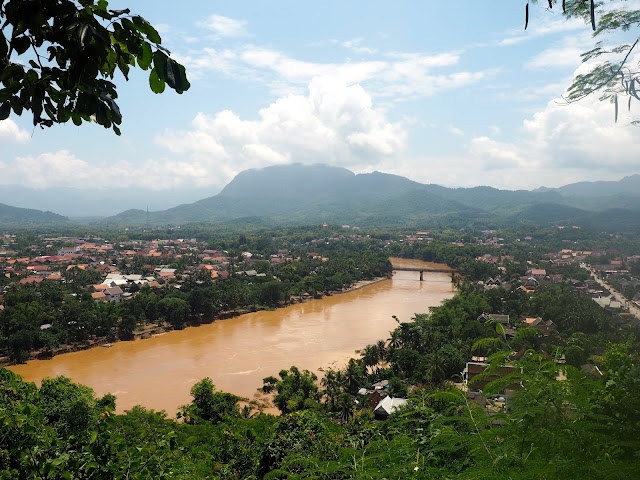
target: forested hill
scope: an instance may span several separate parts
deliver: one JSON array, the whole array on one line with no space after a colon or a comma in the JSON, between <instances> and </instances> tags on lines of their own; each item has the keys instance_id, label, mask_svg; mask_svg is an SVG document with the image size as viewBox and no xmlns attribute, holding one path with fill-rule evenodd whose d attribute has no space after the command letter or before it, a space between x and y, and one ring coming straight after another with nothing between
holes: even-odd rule
<instances>
[{"instance_id":1,"label":"forested hill","mask_svg":"<svg viewBox=\"0 0 640 480\"><path fill-rule=\"evenodd\" d=\"M564 196L593 197L597 197L609 195L616 195L625 193L640 194L640 175L637 174L625 177L619 181L606 181L584 182L579 182L552 189L543 187L534 191L538 192L548 192L553 191Z\"/></svg>"},{"instance_id":2,"label":"forested hill","mask_svg":"<svg viewBox=\"0 0 640 480\"><path fill-rule=\"evenodd\" d=\"M618 203L610 198L592 196L586 201L581 197L573 197L556 190L520 191L501 190L490 187L461 188L453 189L431 184L421 184L400 176L376 172L357 175L347 169L318 164L314 165L293 164L242 171L217 195L189 204L185 204L166 210L147 213L141 210L129 210L107 219L107 223L145 224L182 224L193 222L237 223L247 219L261 218L265 224L279 225L328 223L367 226L396 226L409 224L490 227L498 227L520 223L585 225L606 230L640 230L640 204L633 193L626 193L626 200ZM615 216L609 213L615 208Z\"/></svg>"},{"instance_id":3,"label":"forested hill","mask_svg":"<svg viewBox=\"0 0 640 480\"><path fill-rule=\"evenodd\" d=\"M22 226L27 225L44 225L68 223L68 218L51 212L44 212L39 210L15 207L0 203L0 225L5 226L11 226L18 225Z\"/></svg>"}]
</instances>

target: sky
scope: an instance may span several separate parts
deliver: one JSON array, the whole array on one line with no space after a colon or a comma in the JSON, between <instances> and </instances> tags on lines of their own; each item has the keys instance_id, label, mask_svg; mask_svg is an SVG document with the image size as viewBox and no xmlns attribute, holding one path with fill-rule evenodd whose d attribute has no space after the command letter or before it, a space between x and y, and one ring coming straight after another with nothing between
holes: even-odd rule
<instances>
[{"instance_id":1,"label":"sky","mask_svg":"<svg viewBox=\"0 0 640 480\"><path fill-rule=\"evenodd\" d=\"M156 26L172 56L185 65L192 87L181 96L168 89L161 96L150 92L147 72L135 72L128 81L116 76L123 120L121 137L95 124L33 128L29 114L0 121L0 184L42 189L54 188L155 190L184 203L216 194L241 170L288 163L323 163L345 167L357 173L377 171L401 175L416 181L454 187L488 185L503 189L533 189L541 186L554 187L579 181L614 180L639 172L640 132L623 108L616 124L612 105L591 97L567 106L561 99L575 74L585 70L579 55L595 45L589 26L578 20L566 21L558 9L548 10L544 1L530 7L529 29L524 30L525 0L437 2L433 1L329 0L321 2L238 0L232 2L190 0L185 2L112 0L109 8L130 8Z\"/></svg>"}]
</instances>

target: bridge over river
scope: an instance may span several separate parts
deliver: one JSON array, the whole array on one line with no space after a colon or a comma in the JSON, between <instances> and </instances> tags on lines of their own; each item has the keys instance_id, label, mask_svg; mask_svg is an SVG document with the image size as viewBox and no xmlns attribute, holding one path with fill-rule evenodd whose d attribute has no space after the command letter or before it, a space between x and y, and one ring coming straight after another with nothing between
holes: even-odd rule
<instances>
[{"instance_id":1,"label":"bridge over river","mask_svg":"<svg viewBox=\"0 0 640 480\"><path fill-rule=\"evenodd\" d=\"M420 272L420 281L424 281L423 276L424 272L436 272L453 274L458 273L455 269L451 268L446 265L437 263L421 261L422 260L400 258L396 257L391 257L390 259L394 271L413 271Z\"/></svg>"}]
</instances>

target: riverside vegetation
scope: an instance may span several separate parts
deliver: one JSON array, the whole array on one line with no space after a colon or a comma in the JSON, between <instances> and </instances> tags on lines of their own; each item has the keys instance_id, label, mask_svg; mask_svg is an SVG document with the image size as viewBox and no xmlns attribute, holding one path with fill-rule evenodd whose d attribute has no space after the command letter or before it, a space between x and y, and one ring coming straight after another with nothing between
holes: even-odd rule
<instances>
[{"instance_id":1,"label":"riverside vegetation","mask_svg":"<svg viewBox=\"0 0 640 480\"><path fill-rule=\"evenodd\" d=\"M616 328L612 320L618 313L604 310L568 282L577 273L572 266L557 268L564 279L526 294L516 281L509 289L485 289L476 282L497 266L471 268L456 297L408 322L400 322L389 338L365 347L340 370L327 370L322 379L292 366L264 379L263 391L272 393L282 416L265 415L234 395L217 391L211 379L203 379L192 387L192 402L182 407L178 419L167 418L166 414L136 407L122 415L114 414L116 398L110 394L98 399L90 389L62 377L44 380L39 388L6 370L0 370L0 478L333 478L514 478L631 478L639 467L640 389L637 330ZM522 383L506 409L490 412L471 401L453 383L472 354L487 356L494 369L508 361L520 369L485 386L484 395L500 392L505 384ZM368 397L357 395L359 389L388 378L390 394L409 397L409 403L384 422L374 421ZM477 318L484 312L505 314L514 319L522 315L554 318L558 335L543 336L528 327L518 328L512 337L492 321L480 322ZM449 240L426 243L397 242L384 248L439 260L454 251ZM458 247L458 255L449 259L452 266L470 265L480 246ZM547 231L539 234L549 245L583 233ZM516 257L539 249L514 244L511 248ZM586 362L599 367L602 375L589 374L578 368ZM633 241L608 237L607 241L621 248ZM502 273L516 277L522 265L514 264ZM587 234L583 242L604 241ZM554 362L564 354L566 364ZM513 351L525 353L513 359Z\"/></svg>"},{"instance_id":2,"label":"riverside vegetation","mask_svg":"<svg viewBox=\"0 0 640 480\"><path fill-rule=\"evenodd\" d=\"M106 342L131 339L138 333L147 331L151 328L179 329L250 311L275 308L301 300L342 291L361 281L387 277L391 274L391 264L377 243L363 239L347 241L340 239L330 243L324 241L312 243L296 237L276 243L266 235L236 235L233 240L218 236L213 244L230 250L225 254L226 266L215 265L217 272L228 274L228 278L213 280L210 269L195 269L203 261L198 251L176 256L149 257L137 256L128 261L111 256L106 259L125 274L140 274L166 262L175 270L175 281L154 288L132 284L124 287L132 296L126 302L96 302L91 294L104 275L90 266L83 271L77 266L91 260L94 266L100 266L90 254L74 259L60 280L44 280L38 284L19 284L20 275L5 280L4 310L0 310L0 355L14 362L22 362L37 353L40 357ZM273 263L268 260L286 245L287 262ZM15 245L35 243L37 239L27 237L29 242L19 238ZM14 252L16 257L35 254L28 250ZM252 251L250 259L242 255Z\"/></svg>"}]
</instances>

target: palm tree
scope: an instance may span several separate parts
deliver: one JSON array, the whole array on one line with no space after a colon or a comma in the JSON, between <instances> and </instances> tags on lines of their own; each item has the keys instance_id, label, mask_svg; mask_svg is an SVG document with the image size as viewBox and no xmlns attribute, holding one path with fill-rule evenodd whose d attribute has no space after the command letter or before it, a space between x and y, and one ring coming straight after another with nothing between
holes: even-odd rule
<instances>
[{"instance_id":1,"label":"palm tree","mask_svg":"<svg viewBox=\"0 0 640 480\"><path fill-rule=\"evenodd\" d=\"M353 398L350 394L346 393L342 393L338 399L338 407L339 417L343 422L347 422L353 417L354 413L354 402Z\"/></svg>"},{"instance_id":2,"label":"palm tree","mask_svg":"<svg viewBox=\"0 0 640 480\"><path fill-rule=\"evenodd\" d=\"M441 383L445 378L446 375L445 370L445 366L444 359L439 351L437 351L432 353L427 356L427 363L426 374L430 379L432 383L437 384Z\"/></svg>"},{"instance_id":3,"label":"palm tree","mask_svg":"<svg viewBox=\"0 0 640 480\"><path fill-rule=\"evenodd\" d=\"M388 354L386 344L387 343L383 340L379 340L376 345L378 354L378 373L382 367L384 369L384 365L387 359Z\"/></svg>"},{"instance_id":4,"label":"palm tree","mask_svg":"<svg viewBox=\"0 0 640 480\"><path fill-rule=\"evenodd\" d=\"M343 378L344 385L348 392L352 393L356 393L360 386L361 386L360 381L361 373L355 360L351 358L348 363L344 371Z\"/></svg>"},{"instance_id":5,"label":"palm tree","mask_svg":"<svg viewBox=\"0 0 640 480\"><path fill-rule=\"evenodd\" d=\"M373 367L379 363L379 354L378 350L377 345L367 345L362 352L361 357L363 363L366 368L371 368L371 374L373 374Z\"/></svg>"},{"instance_id":6,"label":"palm tree","mask_svg":"<svg viewBox=\"0 0 640 480\"><path fill-rule=\"evenodd\" d=\"M340 371L339 373L332 369L328 369L321 381L322 386L324 387L323 394L326 395L328 401L330 405L330 410L335 412L336 406L336 397L339 392L339 388L341 379Z\"/></svg>"}]
</instances>

